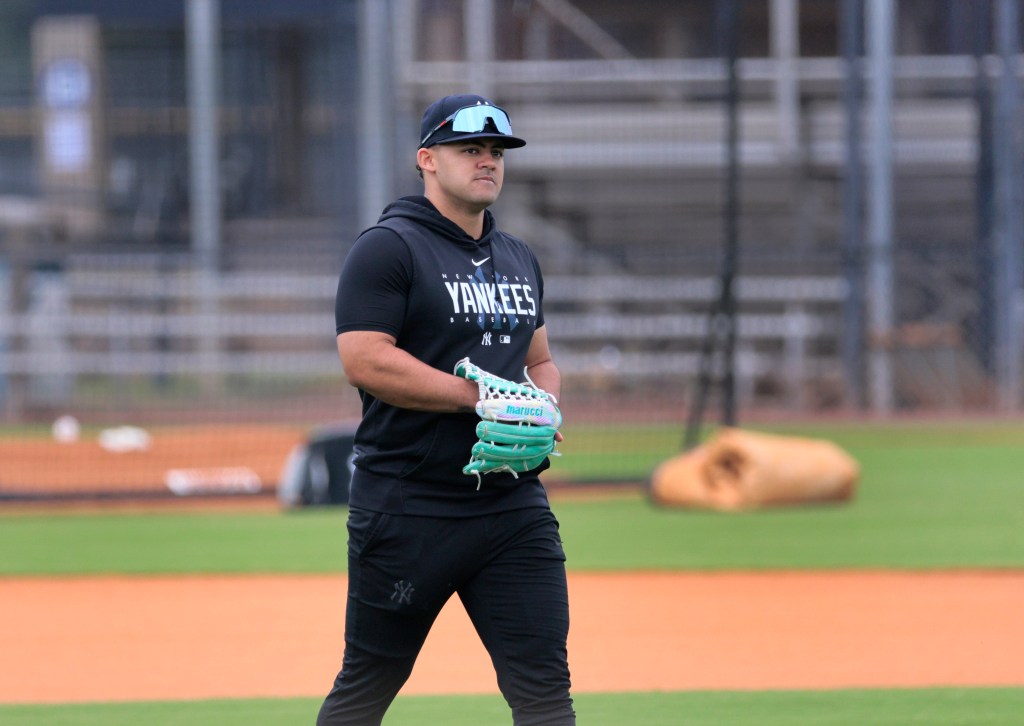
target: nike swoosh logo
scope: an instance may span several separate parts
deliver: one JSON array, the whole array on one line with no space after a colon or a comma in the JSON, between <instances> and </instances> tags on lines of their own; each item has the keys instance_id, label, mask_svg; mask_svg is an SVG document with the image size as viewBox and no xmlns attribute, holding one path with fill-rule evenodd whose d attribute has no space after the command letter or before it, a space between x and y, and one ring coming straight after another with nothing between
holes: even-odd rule
<instances>
[{"instance_id":1,"label":"nike swoosh logo","mask_svg":"<svg viewBox=\"0 0 1024 726\"><path fill-rule=\"evenodd\" d=\"M473 259L471 259L472 264L477 267L478 267L483 264L491 258L489 257L485 258L479 262Z\"/></svg>"}]
</instances>

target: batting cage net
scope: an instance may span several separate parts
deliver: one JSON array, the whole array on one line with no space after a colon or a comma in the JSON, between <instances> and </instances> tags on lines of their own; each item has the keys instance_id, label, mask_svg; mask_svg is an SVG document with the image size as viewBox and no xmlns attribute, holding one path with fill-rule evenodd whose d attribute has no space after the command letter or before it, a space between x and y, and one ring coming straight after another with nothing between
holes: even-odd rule
<instances>
[{"instance_id":1,"label":"batting cage net","mask_svg":"<svg viewBox=\"0 0 1024 726\"><path fill-rule=\"evenodd\" d=\"M479 92L505 108L527 146L507 153L505 187L494 212L502 228L529 242L545 269L545 317L552 349L563 374L564 451L547 476L551 484L645 481L655 463L679 450L699 396L705 411L696 424L718 424L725 401L736 418L1021 412L1024 303L1021 257L1019 16L1004 2L704 0L465 0L309 0L287 4L155 0L145 3L23 0L0 9L0 499L274 493L309 442L347 436L359 415L358 394L344 379L335 346L333 307L340 265L356 236L396 196L420 193L414 158L420 112L445 93Z\"/></svg>"}]
</instances>

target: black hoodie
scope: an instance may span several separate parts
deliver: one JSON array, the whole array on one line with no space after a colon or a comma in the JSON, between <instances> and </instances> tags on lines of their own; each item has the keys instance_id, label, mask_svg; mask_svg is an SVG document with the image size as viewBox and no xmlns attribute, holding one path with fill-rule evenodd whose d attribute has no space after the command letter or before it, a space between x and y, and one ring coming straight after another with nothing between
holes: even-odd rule
<instances>
[{"instance_id":1,"label":"black hoodie","mask_svg":"<svg viewBox=\"0 0 1024 726\"><path fill-rule=\"evenodd\" d=\"M524 242L497 229L490 211L485 212L484 232L478 241L440 213L425 197L403 197L387 207L376 225L362 232L345 261L336 298L336 333L358 330L382 331L396 337L397 345L430 366L449 373L464 356L483 369L510 380L523 381L524 361L535 329L543 325L542 301L543 283L538 261ZM356 460L350 495L351 506L386 512L436 516L469 516L531 506L547 506L547 498L537 476L549 463L516 478L507 473L485 475L478 491L476 477L460 471L468 461L478 419L475 414L421 412L391 406L360 390L363 416L355 437Z\"/></svg>"}]
</instances>

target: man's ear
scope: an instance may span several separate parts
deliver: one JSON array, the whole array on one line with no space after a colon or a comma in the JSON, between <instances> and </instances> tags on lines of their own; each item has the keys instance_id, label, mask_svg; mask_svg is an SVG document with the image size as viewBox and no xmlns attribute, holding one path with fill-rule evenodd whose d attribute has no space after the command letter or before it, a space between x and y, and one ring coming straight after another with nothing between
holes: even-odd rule
<instances>
[{"instance_id":1,"label":"man's ear","mask_svg":"<svg viewBox=\"0 0 1024 726\"><path fill-rule=\"evenodd\" d=\"M435 162L434 155L430 148L419 148L416 157L418 167L422 170L427 171L435 171Z\"/></svg>"}]
</instances>

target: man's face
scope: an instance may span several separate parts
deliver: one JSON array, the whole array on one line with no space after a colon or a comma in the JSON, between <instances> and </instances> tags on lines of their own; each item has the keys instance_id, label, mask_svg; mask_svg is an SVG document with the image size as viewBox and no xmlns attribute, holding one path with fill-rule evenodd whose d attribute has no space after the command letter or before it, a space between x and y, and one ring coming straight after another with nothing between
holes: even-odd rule
<instances>
[{"instance_id":1,"label":"man's face","mask_svg":"<svg viewBox=\"0 0 1024 726\"><path fill-rule=\"evenodd\" d=\"M436 145L429 149L433 162L433 172L439 191L457 204L479 210L485 209L496 201L502 188L504 172L504 148L500 140L484 138Z\"/></svg>"}]
</instances>

